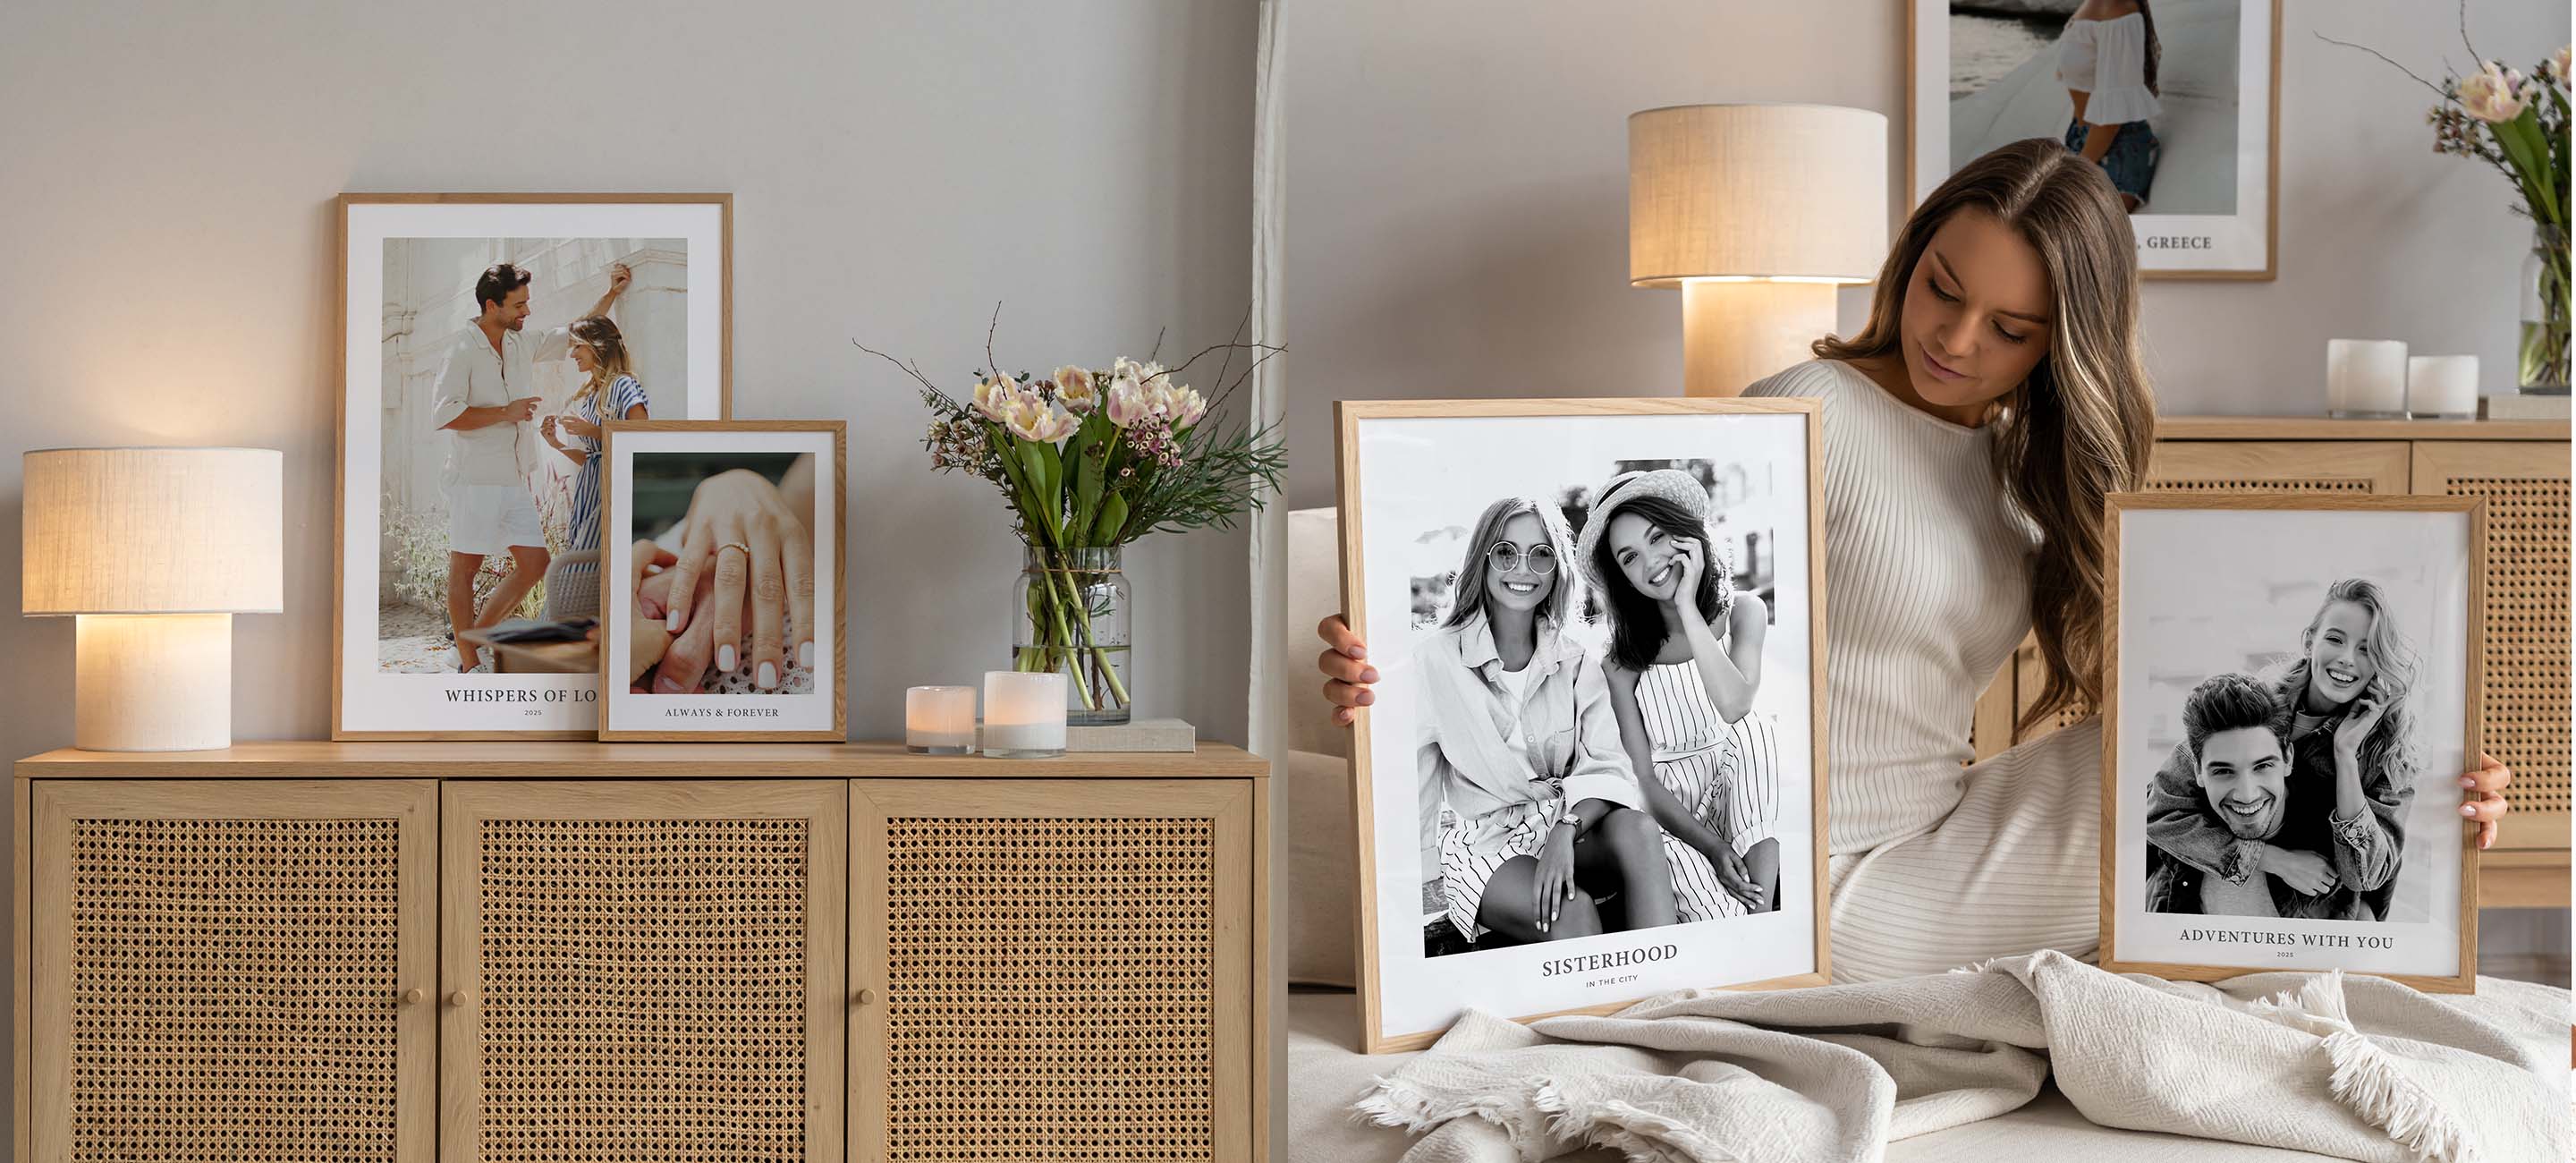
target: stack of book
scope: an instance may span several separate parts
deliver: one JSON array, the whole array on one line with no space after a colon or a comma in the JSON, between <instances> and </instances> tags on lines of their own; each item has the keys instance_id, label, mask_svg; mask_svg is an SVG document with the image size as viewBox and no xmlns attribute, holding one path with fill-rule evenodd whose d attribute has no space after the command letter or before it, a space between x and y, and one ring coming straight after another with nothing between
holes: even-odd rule
<instances>
[{"instance_id":1,"label":"stack of book","mask_svg":"<svg viewBox=\"0 0 2576 1163\"><path fill-rule=\"evenodd\" d=\"M2567 420L2571 419L2570 394L2508 393L2481 397L2481 418L2489 420Z\"/></svg>"}]
</instances>

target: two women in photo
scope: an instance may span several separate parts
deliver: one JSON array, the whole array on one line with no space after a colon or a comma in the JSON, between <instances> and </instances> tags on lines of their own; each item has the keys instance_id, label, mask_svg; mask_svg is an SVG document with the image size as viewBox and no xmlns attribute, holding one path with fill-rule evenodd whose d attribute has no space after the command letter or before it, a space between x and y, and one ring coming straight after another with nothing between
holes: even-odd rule
<instances>
[{"instance_id":1,"label":"two women in photo","mask_svg":"<svg viewBox=\"0 0 2576 1163\"><path fill-rule=\"evenodd\" d=\"M2408 703L2418 670L2415 652L2395 622L2382 588L2366 578L2335 581L2301 635L2301 655L2272 675L2218 675L2193 690L2183 713L2186 735L2151 784L2147 826L2149 911L2369 921L2386 920L2400 870L2406 823L2420 770Z\"/></svg>"},{"instance_id":2,"label":"two women in photo","mask_svg":"<svg viewBox=\"0 0 2576 1163\"><path fill-rule=\"evenodd\" d=\"M1598 493L1578 546L1556 505L1532 498L1504 498L1486 507L1467 543L1450 612L1414 655L1424 694L1417 804L1425 851L1438 851L1441 897L1451 925L1469 942L1490 947L1725 918L1777 907L1776 774L1747 771L1735 724L1749 720L1765 618L1758 597L1734 592L1723 564L1708 560L1707 490L1685 472L1662 470L1616 477ZM1571 632L1585 605L1582 573L1606 598L1612 643L1607 659Z\"/></svg>"}]
</instances>

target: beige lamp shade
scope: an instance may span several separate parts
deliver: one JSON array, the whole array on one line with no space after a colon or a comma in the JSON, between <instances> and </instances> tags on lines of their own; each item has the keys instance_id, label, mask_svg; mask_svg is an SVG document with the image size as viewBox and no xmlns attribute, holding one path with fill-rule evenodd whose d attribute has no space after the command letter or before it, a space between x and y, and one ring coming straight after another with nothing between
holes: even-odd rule
<instances>
[{"instance_id":1,"label":"beige lamp shade","mask_svg":"<svg viewBox=\"0 0 2576 1163\"><path fill-rule=\"evenodd\" d=\"M1723 104L1679 106L1640 111L1629 116L1631 282L1638 287L1672 287L1697 278L1813 280L1834 283L1864 283L1874 280L1887 248L1888 120L1877 112L1823 105Z\"/></svg>"},{"instance_id":2,"label":"beige lamp shade","mask_svg":"<svg viewBox=\"0 0 2576 1163\"><path fill-rule=\"evenodd\" d=\"M1740 104L1679 106L1642 111L1629 116L1631 285L1682 288L1684 313L1684 391L1693 396L1735 396L1750 384L1807 358L1810 344L1834 329L1838 310L1834 284L1871 282L1883 260L1887 239L1887 121L1876 112L1819 105Z\"/></svg>"},{"instance_id":3,"label":"beige lamp shade","mask_svg":"<svg viewBox=\"0 0 2576 1163\"><path fill-rule=\"evenodd\" d=\"M282 606L282 454L274 450L239 448L77 448L29 451L23 461L22 611L30 615L280 612Z\"/></svg>"}]
</instances>

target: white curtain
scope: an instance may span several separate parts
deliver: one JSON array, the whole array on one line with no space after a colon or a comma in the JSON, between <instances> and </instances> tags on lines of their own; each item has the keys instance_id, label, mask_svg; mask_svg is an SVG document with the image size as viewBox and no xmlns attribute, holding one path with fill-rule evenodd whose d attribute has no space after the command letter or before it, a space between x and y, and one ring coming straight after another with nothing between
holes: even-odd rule
<instances>
[{"instance_id":1,"label":"white curtain","mask_svg":"<svg viewBox=\"0 0 2576 1163\"><path fill-rule=\"evenodd\" d=\"M1283 168L1282 101L1276 87L1281 76L1281 0L1261 0L1256 67L1256 120L1253 185L1252 340L1264 343L1281 343L1284 335L1281 306ZM1250 530L1250 632L1247 743L1253 752L1277 761L1285 756L1285 691L1280 679L1284 641L1283 622L1287 571L1285 497L1276 497L1252 519ZM1286 413L1286 356L1263 364L1253 373L1251 403L1255 427L1281 424ZM1291 455L1318 455L1317 449L1290 449Z\"/></svg>"},{"instance_id":2,"label":"white curtain","mask_svg":"<svg viewBox=\"0 0 2576 1163\"><path fill-rule=\"evenodd\" d=\"M1281 275L1283 168L1282 103L1278 89L1282 48L1281 0L1260 0L1256 57L1256 120L1253 181L1252 340L1267 343L1283 342ZM1247 745L1255 753L1282 764L1286 754L1286 690L1280 681L1287 568L1285 497L1276 497L1252 519L1250 530L1249 594L1250 626ZM1255 1001L1267 1011L1271 1039L1269 1157L1289 1159L1285 1131L1290 1093L1284 1053L1286 959L1283 940L1269 941L1269 996ZM1279 425L1285 416L1286 362L1284 357L1264 363L1253 372L1251 404L1254 426ZM1279 853L1280 781L1273 778L1267 812L1269 850ZM1274 933L1283 933L1281 904L1290 888L1273 876L1266 911Z\"/></svg>"}]
</instances>

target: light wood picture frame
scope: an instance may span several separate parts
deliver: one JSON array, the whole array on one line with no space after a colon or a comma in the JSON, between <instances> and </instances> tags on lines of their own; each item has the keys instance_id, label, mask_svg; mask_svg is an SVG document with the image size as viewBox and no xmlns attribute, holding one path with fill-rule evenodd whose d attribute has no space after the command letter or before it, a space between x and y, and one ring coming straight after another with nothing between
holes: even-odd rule
<instances>
[{"instance_id":1,"label":"light wood picture frame","mask_svg":"<svg viewBox=\"0 0 2576 1163\"><path fill-rule=\"evenodd\" d=\"M2102 725L2100 966L2198 982L2276 970L2368 972L2433 992L2475 992L2478 824L2461 816L2458 774L2475 768L2480 753L2487 517L2482 497L2330 493L2115 493L2107 499ZM2352 759L2341 758L2344 726L2352 724Z\"/></svg>"},{"instance_id":2,"label":"light wood picture frame","mask_svg":"<svg viewBox=\"0 0 2576 1163\"><path fill-rule=\"evenodd\" d=\"M1824 984L1830 973L1825 879L1826 727L1821 409L1815 400L1670 398L1339 402L1335 409L1344 614L1381 674L1374 703L1357 711L1352 750L1360 894L1356 919L1365 1050L1373 1054L1426 1046L1470 1007L1523 1020L1565 1013L1606 1013L1673 987L1765 989ZM1676 923L1642 922L1585 936L1581 919L1539 940L1488 927L1480 888L1516 850L1488 847L1505 812L1537 819L1598 796L1532 788L1528 806L1492 795L1520 770L1548 769L1533 780L1647 802L1620 826L1672 858ZM1728 648L1761 634L1759 682L1741 719L1727 720L1714 701L1657 703L1696 715L1707 765L1662 768L1626 747L1667 680L1609 666L1618 650L1610 602L1649 599L1624 574L1632 562L1658 594L1678 587L1661 569L1678 564L1665 523L1702 522L1701 573L1718 581ZM1722 844L1742 840L1748 868L1767 841L1777 877L1762 908L1733 915L1708 887L1710 833ZM1497 737L1435 725L1476 723L1453 710L1465 699L1522 700L1548 723L1514 758ZM1510 564L1475 554L1502 582L1467 576L1470 542L1499 542L1541 527L1558 560L1545 587L1531 582L1540 544L1514 545ZM1708 830L1694 839L1667 837L1640 777L1705 791L1689 818ZM1578 556L1587 545L1620 565L1595 596ZM1645 522L1622 522L1648 494L1676 502ZM1602 843L1605 816L1583 819L1583 844ZM1514 679L1503 657L1525 651L1527 678ZM1518 605L1498 643L1491 613ZM1670 736L1688 718L1657 712ZM1616 771L1629 789L1593 782Z\"/></svg>"},{"instance_id":3,"label":"light wood picture frame","mask_svg":"<svg viewBox=\"0 0 2576 1163\"><path fill-rule=\"evenodd\" d=\"M595 730L597 666L577 633L596 568L577 514L583 467L551 443L579 450L589 438L570 434L589 382L567 328L590 314L607 318L635 385L620 398L643 401L645 416L720 420L730 413L732 195L725 193L482 194L478 193L348 193L339 195L334 340L341 385L336 406L331 739L592 739ZM492 333L483 331L478 287L495 263L523 272ZM468 407L501 406L535 397L533 417L476 425L475 436L451 427ZM553 627L490 625L493 607L516 591L511 610ZM453 633L475 654L478 673L465 673ZM543 560L513 547L544 541ZM545 571L521 585L521 568Z\"/></svg>"},{"instance_id":4,"label":"light wood picture frame","mask_svg":"<svg viewBox=\"0 0 2576 1163\"><path fill-rule=\"evenodd\" d=\"M846 425L843 421L622 421L606 425L601 490L603 546L597 735L601 741L844 741L847 732ZM694 593L687 609L655 595L657 579L663 589L686 585ZM781 634L774 649L761 644L774 618ZM656 482L656 504L638 499L643 482ZM682 616L676 635L661 626L673 613ZM649 538L662 555L639 562ZM798 616L801 605L811 619L810 635Z\"/></svg>"},{"instance_id":5,"label":"light wood picture frame","mask_svg":"<svg viewBox=\"0 0 2576 1163\"><path fill-rule=\"evenodd\" d=\"M2271 281L2277 277L2282 9L2280 0L2232 0L2233 13L2211 6L2157 13L2158 88L2172 82L2173 93L2156 93L2156 111L2144 119L2154 138L2144 203L2133 216L2140 275L2148 279ZM1950 0L1902 0L1906 25L1905 206L1915 207L1965 160L2011 141L2036 136L2064 138L2074 120L2072 95L2055 77L2064 19L2044 16L2011 16ZM2122 174L2133 187L2139 164L2114 136ZM2218 102L2204 95L2233 84L2234 102ZM1954 45L1954 27L1978 39L1975 45ZM1974 142L1956 143L1966 126L1976 131ZM2012 65L1999 76L1990 61Z\"/></svg>"}]
</instances>

